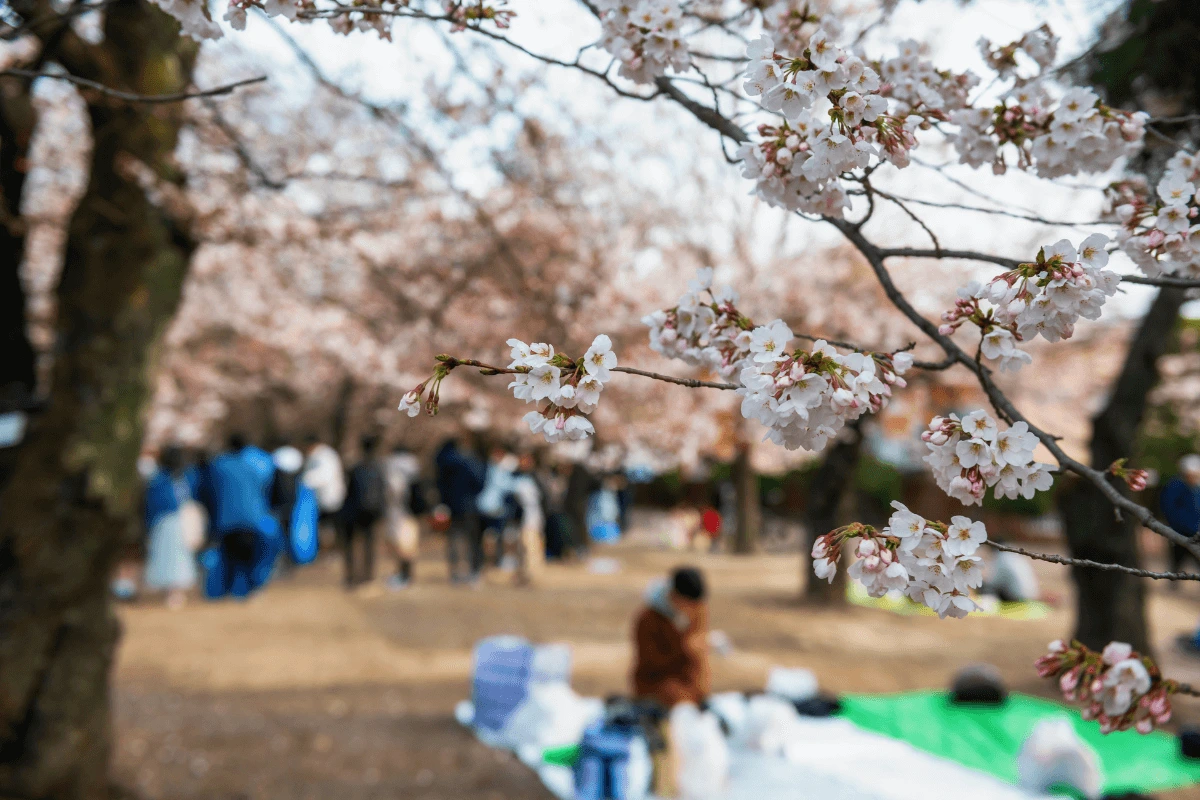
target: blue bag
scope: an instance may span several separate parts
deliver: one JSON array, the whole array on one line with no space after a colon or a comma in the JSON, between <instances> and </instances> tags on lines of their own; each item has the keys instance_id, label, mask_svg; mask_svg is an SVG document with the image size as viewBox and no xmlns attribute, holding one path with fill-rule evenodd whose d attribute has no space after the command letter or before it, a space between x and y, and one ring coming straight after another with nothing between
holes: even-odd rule
<instances>
[{"instance_id":1,"label":"blue bag","mask_svg":"<svg viewBox=\"0 0 1200 800\"><path fill-rule=\"evenodd\" d=\"M500 636L483 639L477 646L474 655L472 698L475 707L474 726L499 732L503 728L511 715L526 698L531 680L534 649L529 642L518 637Z\"/></svg>"},{"instance_id":2,"label":"blue bag","mask_svg":"<svg viewBox=\"0 0 1200 800\"><path fill-rule=\"evenodd\" d=\"M308 564L315 560L318 552L318 530L319 508L315 493L308 486L301 483L297 489L296 501L293 507L289 529L289 550L293 562L299 565Z\"/></svg>"}]
</instances>

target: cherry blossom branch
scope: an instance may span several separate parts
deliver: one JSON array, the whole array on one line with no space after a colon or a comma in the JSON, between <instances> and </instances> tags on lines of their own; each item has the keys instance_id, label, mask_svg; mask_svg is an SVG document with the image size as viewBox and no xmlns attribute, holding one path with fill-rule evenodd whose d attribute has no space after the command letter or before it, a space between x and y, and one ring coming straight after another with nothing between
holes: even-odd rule
<instances>
[{"instance_id":1,"label":"cherry blossom branch","mask_svg":"<svg viewBox=\"0 0 1200 800\"><path fill-rule=\"evenodd\" d=\"M179 102L191 99L208 98L227 95L239 88L267 81L268 77L264 75L237 81L206 90L155 95L138 94L112 88L98 82L66 73L33 71L16 68L0 70L0 77L16 77L30 79L44 78L63 81L98 92L108 97L127 102L154 104Z\"/></svg>"},{"instance_id":2,"label":"cherry blossom branch","mask_svg":"<svg viewBox=\"0 0 1200 800\"><path fill-rule=\"evenodd\" d=\"M860 252L867 260L892 304L930 338L938 344L946 354L973 372L996 410L1012 422L1023 421L1054 457L1062 468L1075 473L1096 486L1115 508L1118 514L1123 511L1129 513L1139 523L1200 558L1200 544L1184 536L1155 518L1150 510L1125 496L1108 480L1105 472L1090 467L1069 456L1061 447L1054 436L1031 424L995 383L989 370L966 352L951 339L938 331L938 326L923 317L897 288L885 266L882 251L869 241L855 225L841 219L826 217L825 221L837 228Z\"/></svg>"},{"instance_id":3,"label":"cherry blossom branch","mask_svg":"<svg viewBox=\"0 0 1200 800\"><path fill-rule=\"evenodd\" d=\"M1171 276L1149 277L1138 275L1123 275L1120 279L1124 282L1168 288L1200 288L1200 280L1175 277Z\"/></svg>"},{"instance_id":4,"label":"cherry blossom branch","mask_svg":"<svg viewBox=\"0 0 1200 800\"><path fill-rule=\"evenodd\" d=\"M620 372L692 388L713 388L723 390L735 390L739 388L737 384L707 381L673 376L627 367L617 366L610 369L614 372ZM449 370L462 366L477 368L482 375L488 376L502 374L523 374L528 370L495 366L473 359L462 359L442 354L436 359Z\"/></svg>"},{"instance_id":5,"label":"cherry blossom branch","mask_svg":"<svg viewBox=\"0 0 1200 800\"><path fill-rule=\"evenodd\" d=\"M602 71L586 66L578 60L568 61L534 51L495 31L490 30L478 24L464 24L450 14L432 14L418 9L404 8L389 9L376 6L353 6L338 2L333 8L302 12L300 16L307 19L324 19L351 14L399 17L438 23L446 23L472 32L501 43L531 58L549 65L577 69L605 83L611 90L624 97L646 101L654 99L658 94L644 95L624 89L609 78L607 70Z\"/></svg>"},{"instance_id":6,"label":"cherry blossom branch","mask_svg":"<svg viewBox=\"0 0 1200 800\"><path fill-rule=\"evenodd\" d=\"M988 544L998 550L1026 556L1031 559L1062 565L1085 567L1105 571L1114 571L1139 577L1160 580L1183 581L1200 581L1200 574L1184 572L1157 572L1115 564L1035 552L989 540Z\"/></svg>"},{"instance_id":7,"label":"cherry blossom branch","mask_svg":"<svg viewBox=\"0 0 1200 800\"><path fill-rule=\"evenodd\" d=\"M660 381L692 388L712 388L724 390L735 390L739 388L738 384L706 381L675 377L633 368L617 366L612 368L612 372L621 372L649 378Z\"/></svg>"},{"instance_id":8,"label":"cherry blossom branch","mask_svg":"<svg viewBox=\"0 0 1200 800\"><path fill-rule=\"evenodd\" d=\"M1018 267L1022 262L1016 259L965 250L941 250L910 248L891 248L878 251L884 258L901 257L948 259L963 259L996 264L1010 270ZM1180 288L1200 288L1200 280L1165 276L1151 278L1139 275L1121 275L1122 282L1161 287Z\"/></svg>"}]
</instances>

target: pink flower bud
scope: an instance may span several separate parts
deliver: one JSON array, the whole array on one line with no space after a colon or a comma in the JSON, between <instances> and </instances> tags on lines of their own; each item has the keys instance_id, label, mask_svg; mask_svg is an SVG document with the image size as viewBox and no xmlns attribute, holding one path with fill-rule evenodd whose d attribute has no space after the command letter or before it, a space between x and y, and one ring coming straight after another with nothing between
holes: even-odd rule
<instances>
[{"instance_id":1,"label":"pink flower bud","mask_svg":"<svg viewBox=\"0 0 1200 800\"><path fill-rule=\"evenodd\" d=\"M1163 244L1166 238L1166 234L1162 231L1156 228L1147 233L1145 237L1145 240L1147 248L1155 248Z\"/></svg>"},{"instance_id":2,"label":"pink flower bud","mask_svg":"<svg viewBox=\"0 0 1200 800\"><path fill-rule=\"evenodd\" d=\"M946 336L951 335L954 331L953 326L949 325L943 325L938 328L939 334Z\"/></svg>"},{"instance_id":3,"label":"pink flower bud","mask_svg":"<svg viewBox=\"0 0 1200 800\"><path fill-rule=\"evenodd\" d=\"M1137 731L1142 734L1148 734L1153 730L1154 724L1152 719L1147 717L1148 718L1143 718L1137 721L1136 726Z\"/></svg>"},{"instance_id":4,"label":"pink flower bud","mask_svg":"<svg viewBox=\"0 0 1200 800\"><path fill-rule=\"evenodd\" d=\"M1081 667L1077 666L1062 675L1060 679L1060 688L1065 693L1073 692L1078 686L1080 679Z\"/></svg>"}]
</instances>

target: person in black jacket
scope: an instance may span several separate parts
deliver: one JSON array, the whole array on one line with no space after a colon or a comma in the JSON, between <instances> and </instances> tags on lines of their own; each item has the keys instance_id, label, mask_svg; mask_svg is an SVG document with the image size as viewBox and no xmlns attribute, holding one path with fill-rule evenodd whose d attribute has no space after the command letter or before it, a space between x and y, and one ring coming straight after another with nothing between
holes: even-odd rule
<instances>
[{"instance_id":1,"label":"person in black jacket","mask_svg":"<svg viewBox=\"0 0 1200 800\"><path fill-rule=\"evenodd\" d=\"M350 471L346 502L343 510L342 533L342 543L345 568L345 583L348 589L372 581L374 577L374 564L377 530L386 510L387 498L387 485L382 463L377 459L378 437L366 436L361 440L362 460ZM362 552L361 561L355 556L356 542Z\"/></svg>"},{"instance_id":2,"label":"person in black jacket","mask_svg":"<svg viewBox=\"0 0 1200 800\"><path fill-rule=\"evenodd\" d=\"M460 447L457 439L449 439L440 448L435 459L437 471L437 487L442 501L450 510L451 519L447 542L447 554L450 578L454 582L468 581L474 585L478 582L483 565L483 532L476 501L484 485L486 466L481 459ZM465 576L460 573L459 563L466 555L469 573Z\"/></svg>"}]
</instances>

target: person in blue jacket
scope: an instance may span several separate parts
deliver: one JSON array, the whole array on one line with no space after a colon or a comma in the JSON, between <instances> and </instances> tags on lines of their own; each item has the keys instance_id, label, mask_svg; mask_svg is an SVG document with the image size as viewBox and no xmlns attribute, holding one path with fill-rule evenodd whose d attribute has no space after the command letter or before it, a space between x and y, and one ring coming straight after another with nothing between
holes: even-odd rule
<instances>
[{"instance_id":1,"label":"person in blue jacket","mask_svg":"<svg viewBox=\"0 0 1200 800\"><path fill-rule=\"evenodd\" d=\"M1180 534L1194 539L1200 531L1200 455L1190 454L1180 459L1179 466L1180 472L1164 486L1159 499L1161 511L1167 523ZM1180 636L1176 642L1185 653L1200 657L1200 628L1193 633ZM1169 546L1170 572L1180 571L1190 554L1180 545L1171 542ZM1179 584L1169 581L1169 585L1173 590Z\"/></svg>"},{"instance_id":2,"label":"person in blue jacket","mask_svg":"<svg viewBox=\"0 0 1200 800\"><path fill-rule=\"evenodd\" d=\"M1179 463L1180 473L1165 485L1160 496L1160 507L1167 524L1184 536L1195 537L1200 529L1200 455L1190 454L1182 458ZM1188 554L1184 548L1172 543L1170 555L1170 571L1178 571Z\"/></svg>"},{"instance_id":3,"label":"person in blue jacket","mask_svg":"<svg viewBox=\"0 0 1200 800\"><path fill-rule=\"evenodd\" d=\"M487 465L473 453L462 449L458 440L452 438L446 441L436 453L437 487L442 501L450 510L450 527L448 531L447 552L451 581L456 582L468 581L473 584L478 583L483 564L483 533L477 506L477 499L484 486ZM465 556L468 563L468 576L462 576L458 564Z\"/></svg>"},{"instance_id":4,"label":"person in blue jacket","mask_svg":"<svg viewBox=\"0 0 1200 800\"><path fill-rule=\"evenodd\" d=\"M264 584L270 576L280 545L279 525L272 514L269 499L275 469L271 456L263 450L248 444L243 436L235 434L230 437L228 451L212 460L208 465L206 477L211 497L211 527L218 558L210 558L210 574L205 589L211 598L230 594L244 596Z\"/></svg>"}]
</instances>

